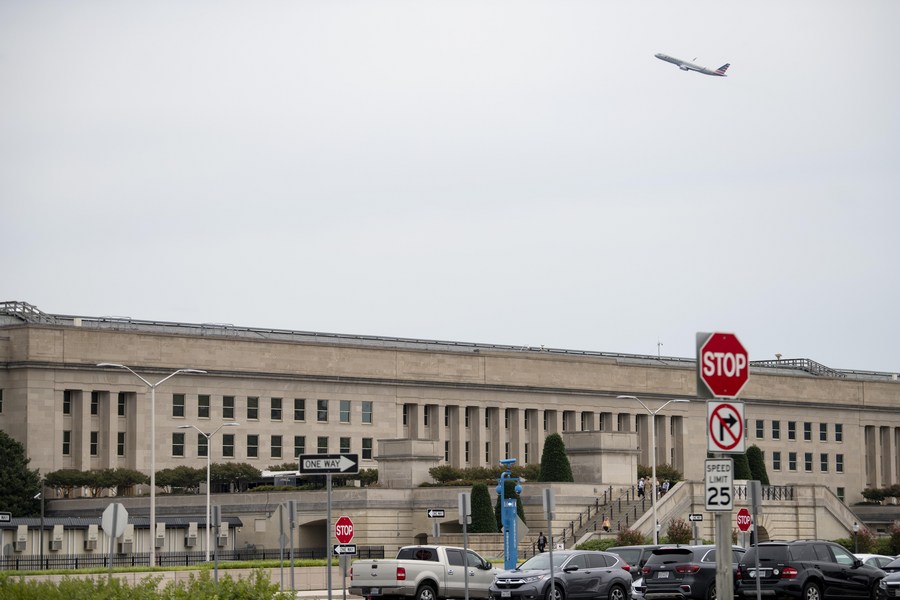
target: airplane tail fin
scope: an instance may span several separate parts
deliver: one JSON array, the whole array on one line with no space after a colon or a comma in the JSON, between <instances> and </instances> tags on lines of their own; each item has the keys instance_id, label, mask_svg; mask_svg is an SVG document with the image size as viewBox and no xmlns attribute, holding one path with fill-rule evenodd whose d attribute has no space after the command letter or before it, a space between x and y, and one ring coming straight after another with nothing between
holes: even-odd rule
<instances>
[{"instance_id":1,"label":"airplane tail fin","mask_svg":"<svg viewBox=\"0 0 900 600\"><path fill-rule=\"evenodd\" d=\"M730 67L730 63L727 63L720 67L716 70L716 74L721 76L725 76L725 74L726 70Z\"/></svg>"}]
</instances>

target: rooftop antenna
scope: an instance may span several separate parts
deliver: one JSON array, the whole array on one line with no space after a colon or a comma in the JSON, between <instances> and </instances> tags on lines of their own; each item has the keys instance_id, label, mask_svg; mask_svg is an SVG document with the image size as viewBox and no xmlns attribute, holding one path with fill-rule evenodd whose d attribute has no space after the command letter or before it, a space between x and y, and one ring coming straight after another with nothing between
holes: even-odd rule
<instances>
[{"instance_id":1,"label":"rooftop antenna","mask_svg":"<svg viewBox=\"0 0 900 600\"><path fill-rule=\"evenodd\" d=\"M658 339L657 345L658 349L658 359L662 360L661 359L661 346L664 344Z\"/></svg>"}]
</instances>

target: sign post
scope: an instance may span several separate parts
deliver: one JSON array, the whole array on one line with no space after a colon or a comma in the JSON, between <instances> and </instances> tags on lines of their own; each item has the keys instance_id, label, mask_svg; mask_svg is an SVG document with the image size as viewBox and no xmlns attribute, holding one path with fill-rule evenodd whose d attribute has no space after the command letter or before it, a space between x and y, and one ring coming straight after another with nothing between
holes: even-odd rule
<instances>
[{"instance_id":1,"label":"sign post","mask_svg":"<svg viewBox=\"0 0 900 600\"><path fill-rule=\"evenodd\" d=\"M697 396L709 399L707 428L708 438L708 451L716 453L720 457L730 453L744 453L744 425L743 404L732 401L726 402L719 399L735 399L740 393L749 380L749 360L747 351L735 335L731 333L696 333L697 362ZM716 586L719 600L733 600L733 586L731 538L733 499L733 464L730 458L724 458L706 460L706 508L715 512L715 534L717 559L716 572Z\"/></svg>"},{"instance_id":2,"label":"sign post","mask_svg":"<svg viewBox=\"0 0 900 600\"><path fill-rule=\"evenodd\" d=\"M101 519L101 528L109 537L109 570L108 577L111 581L113 562L113 555L115 540L123 534L126 528L128 517L128 513L123 504L119 503L112 503L103 511Z\"/></svg>"}]
</instances>

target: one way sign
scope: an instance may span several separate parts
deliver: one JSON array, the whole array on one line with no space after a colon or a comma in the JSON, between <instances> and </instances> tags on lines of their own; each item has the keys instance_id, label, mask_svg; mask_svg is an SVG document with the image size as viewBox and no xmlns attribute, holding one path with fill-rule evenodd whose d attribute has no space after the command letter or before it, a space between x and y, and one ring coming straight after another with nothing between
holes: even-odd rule
<instances>
[{"instance_id":1,"label":"one way sign","mask_svg":"<svg viewBox=\"0 0 900 600\"><path fill-rule=\"evenodd\" d=\"M745 453L744 424L744 404L740 402L725 402L709 401L707 405L708 409L708 451L726 453Z\"/></svg>"},{"instance_id":2,"label":"one way sign","mask_svg":"<svg viewBox=\"0 0 900 600\"><path fill-rule=\"evenodd\" d=\"M359 472L359 463L357 454L312 454L299 456L299 472L302 474L346 474Z\"/></svg>"}]
</instances>

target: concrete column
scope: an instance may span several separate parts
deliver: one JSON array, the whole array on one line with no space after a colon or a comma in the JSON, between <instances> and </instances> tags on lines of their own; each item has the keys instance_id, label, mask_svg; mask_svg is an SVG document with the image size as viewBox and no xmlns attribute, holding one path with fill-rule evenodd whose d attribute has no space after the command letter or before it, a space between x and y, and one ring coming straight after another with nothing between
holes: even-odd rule
<instances>
[{"instance_id":1,"label":"concrete column","mask_svg":"<svg viewBox=\"0 0 900 600\"><path fill-rule=\"evenodd\" d=\"M90 395L81 390L74 390L71 395L71 404L73 431L72 436L72 448L73 468L81 470L91 470L90 453Z\"/></svg>"},{"instance_id":2,"label":"concrete column","mask_svg":"<svg viewBox=\"0 0 900 600\"><path fill-rule=\"evenodd\" d=\"M481 466L483 463L483 442L485 438L482 410L479 406L469 406L469 464L466 466Z\"/></svg>"},{"instance_id":3,"label":"concrete column","mask_svg":"<svg viewBox=\"0 0 900 600\"><path fill-rule=\"evenodd\" d=\"M523 464L524 460L524 444L527 434L524 430L524 415L523 411L517 408L508 408L509 414L509 427L508 432L510 447L510 456L518 459L518 464Z\"/></svg>"},{"instance_id":4,"label":"concrete column","mask_svg":"<svg viewBox=\"0 0 900 600\"><path fill-rule=\"evenodd\" d=\"M543 412L543 416L546 421L546 427L544 431L544 438L554 433L561 434L561 419L558 411L550 409L545 409Z\"/></svg>"},{"instance_id":5,"label":"concrete column","mask_svg":"<svg viewBox=\"0 0 900 600\"><path fill-rule=\"evenodd\" d=\"M632 432L632 420L631 422L632 415L629 413L617 413L617 426L616 431L621 432Z\"/></svg>"},{"instance_id":6,"label":"concrete column","mask_svg":"<svg viewBox=\"0 0 900 600\"><path fill-rule=\"evenodd\" d=\"M868 488L876 488L881 487L879 472L879 462L877 456L876 426L864 426L864 446L865 468L865 486Z\"/></svg>"},{"instance_id":7,"label":"concrete column","mask_svg":"<svg viewBox=\"0 0 900 600\"><path fill-rule=\"evenodd\" d=\"M118 410L118 398L113 396L109 391L101 391L99 395L99 416L101 424L100 431L100 446L101 468L116 468L118 460L117 456Z\"/></svg>"},{"instance_id":8,"label":"concrete column","mask_svg":"<svg viewBox=\"0 0 900 600\"><path fill-rule=\"evenodd\" d=\"M464 408L458 405L448 406L450 414L449 434L450 448L450 465L457 468L465 468L464 445L466 438L466 430L464 422Z\"/></svg>"},{"instance_id":9,"label":"concrete column","mask_svg":"<svg viewBox=\"0 0 900 600\"><path fill-rule=\"evenodd\" d=\"M487 455L486 466L498 465L499 459L503 457L504 443L506 439L504 425L503 414L500 408L493 407L486 409L490 424L490 430L488 435L490 442L490 451Z\"/></svg>"},{"instance_id":10,"label":"concrete column","mask_svg":"<svg viewBox=\"0 0 900 600\"><path fill-rule=\"evenodd\" d=\"M543 425L541 412L535 409L526 409L528 428L525 432L526 438L529 445L529 463L534 464L539 463L543 448L543 440L545 436L542 435L542 429Z\"/></svg>"},{"instance_id":11,"label":"concrete column","mask_svg":"<svg viewBox=\"0 0 900 600\"><path fill-rule=\"evenodd\" d=\"M407 426L406 424L407 433L406 437L413 440L417 439L421 439L422 419L420 415L420 406L415 403L405 403L407 414Z\"/></svg>"},{"instance_id":12,"label":"concrete column","mask_svg":"<svg viewBox=\"0 0 900 600\"><path fill-rule=\"evenodd\" d=\"M652 444L650 439L649 424L650 414L637 414L635 418L636 431L638 435L638 442L640 450L639 459L639 464L645 466L650 466L651 462L651 454Z\"/></svg>"},{"instance_id":13,"label":"concrete column","mask_svg":"<svg viewBox=\"0 0 900 600\"><path fill-rule=\"evenodd\" d=\"M894 471L895 455L895 446L893 445L892 430L890 427L880 427L880 450L882 465L881 469L883 485L887 486L891 484Z\"/></svg>"}]
</instances>

